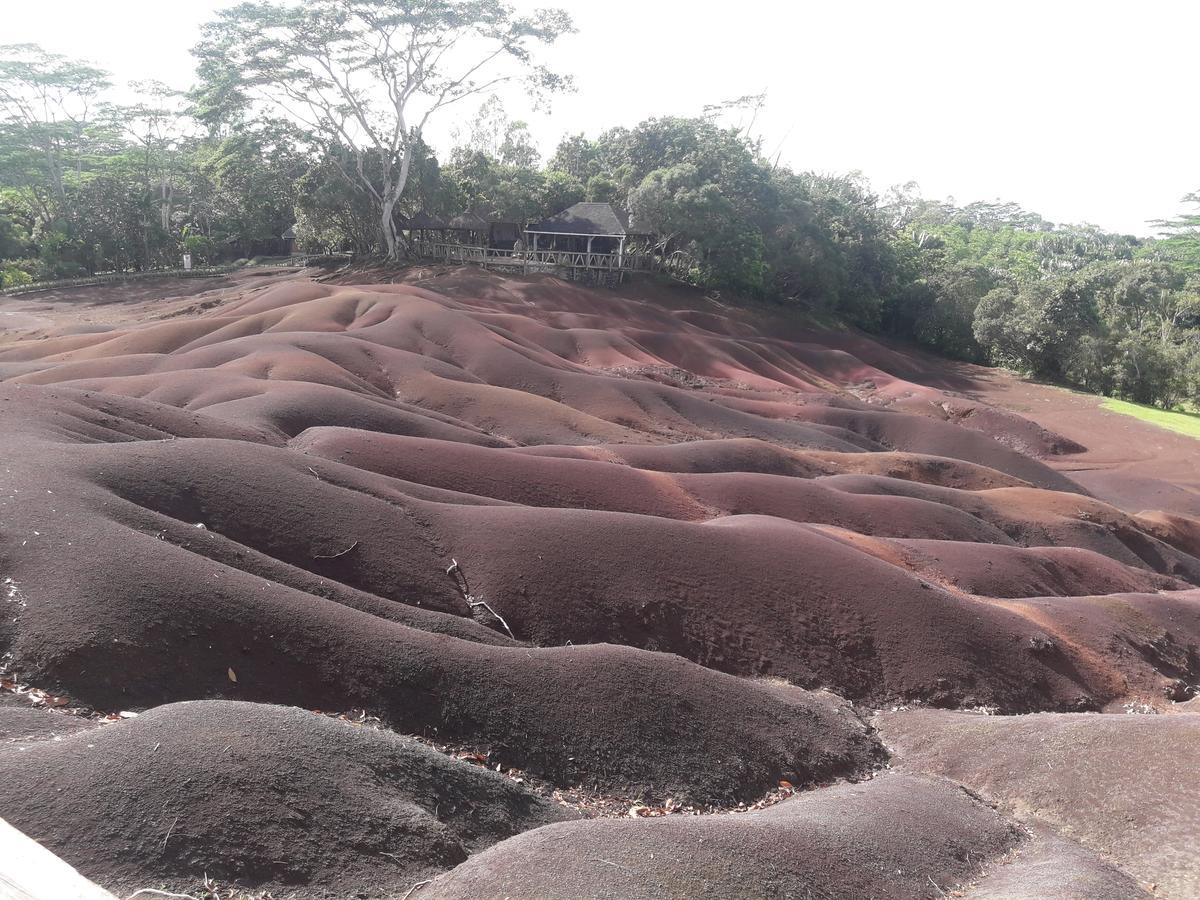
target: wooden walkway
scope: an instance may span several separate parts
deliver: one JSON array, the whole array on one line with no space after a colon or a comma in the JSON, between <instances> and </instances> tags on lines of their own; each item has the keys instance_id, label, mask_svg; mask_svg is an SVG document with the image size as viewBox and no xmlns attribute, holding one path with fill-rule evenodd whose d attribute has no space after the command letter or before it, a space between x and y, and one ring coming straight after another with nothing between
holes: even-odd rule
<instances>
[{"instance_id":1,"label":"wooden walkway","mask_svg":"<svg viewBox=\"0 0 1200 900\"><path fill-rule=\"evenodd\" d=\"M657 256L643 252L627 252L622 254L547 250L504 250L480 246L424 241L413 241L413 250L419 257L451 263L480 265L485 268L524 272L557 272L565 270L613 274L656 271L660 268Z\"/></svg>"}]
</instances>

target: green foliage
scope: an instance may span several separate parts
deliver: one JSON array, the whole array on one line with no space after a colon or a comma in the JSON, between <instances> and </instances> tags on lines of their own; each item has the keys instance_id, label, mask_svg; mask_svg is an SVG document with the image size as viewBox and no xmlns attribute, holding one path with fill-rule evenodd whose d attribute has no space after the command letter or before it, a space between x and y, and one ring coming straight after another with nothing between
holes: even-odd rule
<instances>
[{"instance_id":1,"label":"green foliage","mask_svg":"<svg viewBox=\"0 0 1200 900\"><path fill-rule=\"evenodd\" d=\"M884 322L889 331L917 340L947 355L1004 364L1040 377L1096 392L1169 407L1187 395L1200 341L1200 282L1180 260L1179 246L1104 232L1092 226L1057 226L1012 204L972 204L963 208L925 201L909 186L892 190L884 206L895 228L894 246L900 265L900 289L890 297ZM1187 230L1177 223L1177 236Z\"/></svg>"},{"instance_id":2,"label":"green foliage","mask_svg":"<svg viewBox=\"0 0 1200 900\"><path fill-rule=\"evenodd\" d=\"M357 254L370 255L379 248L379 237L374 204L369 194L343 172L350 154L337 146L328 149L326 155L313 164L307 173L298 181L295 207L298 245L304 250L327 252L350 250Z\"/></svg>"},{"instance_id":3,"label":"green foliage","mask_svg":"<svg viewBox=\"0 0 1200 900\"><path fill-rule=\"evenodd\" d=\"M218 245L227 242L240 248L277 238L294 222L298 182L308 173L311 163L307 136L294 125L286 122L260 120L242 124L219 139L204 142L195 148L187 184L194 224Z\"/></svg>"},{"instance_id":4,"label":"green foliage","mask_svg":"<svg viewBox=\"0 0 1200 900\"><path fill-rule=\"evenodd\" d=\"M186 235L183 240L183 251L191 255L195 264L210 264L215 254L216 246L212 239L206 235L197 233Z\"/></svg>"},{"instance_id":5,"label":"green foliage","mask_svg":"<svg viewBox=\"0 0 1200 900\"><path fill-rule=\"evenodd\" d=\"M317 142L327 147L345 178L364 194L374 210L388 258L396 259L401 249L394 212L405 196L415 154L428 121L447 107L473 97L486 97L500 82L520 81L529 95L538 98L569 86L569 80L534 62L533 45L549 45L573 27L565 11L550 9L519 16L508 5L480 0L433 0L416 4L406 0L312 0L299 6L247 1L218 12L195 51L200 63L201 85L196 92L197 103L209 123L240 122L250 109L304 122ZM504 133L499 152L506 164L529 168L537 159L523 125L516 123Z\"/></svg>"},{"instance_id":6,"label":"green foliage","mask_svg":"<svg viewBox=\"0 0 1200 900\"><path fill-rule=\"evenodd\" d=\"M1166 429L1200 439L1200 414L1184 410L1169 411L1121 400L1111 399L1103 403L1104 408L1140 419Z\"/></svg>"},{"instance_id":7,"label":"green foliage","mask_svg":"<svg viewBox=\"0 0 1200 900\"><path fill-rule=\"evenodd\" d=\"M1184 378L1186 362L1182 348L1164 343L1153 336L1136 332L1123 337L1115 346L1113 394L1137 403L1171 408L1181 399L1187 388Z\"/></svg>"},{"instance_id":8,"label":"green foliage","mask_svg":"<svg viewBox=\"0 0 1200 900\"><path fill-rule=\"evenodd\" d=\"M12 288L31 283L33 279L31 275L20 267L19 261L11 260L0 263L0 289Z\"/></svg>"},{"instance_id":9,"label":"green foliage","mask_svg":"<svg viewBox=\"0 0 1200 900\"><path fill-rule=\"evenodd\" d=\"M1155 252L1172 263L1179 270L1190 275L1200 274L1200 190L1186 195L1183 199L1185 203L1195 206L1195 210L1175 218L1158 222L1164 236L1155 244Z\"/></svg>"},{"instance_id":10,"label":"green foliage","mask_svg":"<svg viewBox=\"0 0 1200 900\"><path fill-rule=\"evenodd\" d=\"M621 197L621 186L612 178L604 174L595 174L588 179L585 188L585 199L590 202L606 202L620 205Z\"/></svg>"},{"instance_id":11,"label":"green foliage","mask_svg":"<svg viewBox=\"0 0 1200 900\"><path fill-rule=\"evenodd\" d=\"M903 288L890 315L890 327L908 334L921 343L945 355L983 362L986 354L975 337L974 328L976 310L983 299L998 286L999 279L991 268L969 261L953 261L940 266L930 266ZM901 327L900 316L905 319Z\"/></svg>"},{"instance_id":12,"label":"green foliage","mask_svg":"<svg viewBox=\"0 0 1200 900\"><path fill-rule=\"evenodd\" d=\"M280 122L242 123L207 136L197 135L194 121L183 109L178 94L155 82L136 85L139 95L125 107L105 102L103 73L27 47L0 51L0 260L36 258L36 265L22 265L20 269L35 280L178 265L185 247L205 262L277 238L293 222L296 184L310 166L309 148L295 126ZM36 90L48 91L45 101L30 105L26 94L37 98Z\"/></svg>"},{"instance_id":13,"label":"green foliage","mask_svg":"<svg viewBox=\"0 0 1200 900\"><path fill-rule=\"evenodd\" d=\"M32 228L33 224L29 211L22 202L19 192L8 190L0 190L0 260L17 258L29 254L33 249Z\"/></svg>"},{"instance_id":14,"label":"green foliage","mask_svg":"<svg viewBox=\"0 0 1200 900\"><path fill-rule=\"evenodd\" d=\"M973 328L975 337L981 346L988 348L994 361L1017 367L1039 377L1060 380L1066 377L1071 355L1081 339L1096 321L1092 298L1079 279L1067 275L1056 279L1028 282L1017 289L1002 287L989 292L980 302L975 312Z\"/></svg>"}]
</instances>

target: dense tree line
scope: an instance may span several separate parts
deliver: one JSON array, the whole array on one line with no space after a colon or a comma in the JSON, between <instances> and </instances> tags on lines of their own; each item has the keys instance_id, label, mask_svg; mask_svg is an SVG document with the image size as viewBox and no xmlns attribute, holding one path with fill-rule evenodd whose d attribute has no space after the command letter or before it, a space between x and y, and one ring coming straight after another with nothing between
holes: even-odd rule
<instances>
[{"instance_id":1,"label":"dense tree line","mask_svg":"<svg viewBox=\"0 0 1200 900\"><path fill-rule=\"evenodd\" d=\"M916 340L945 354L974 361L1004 364L1039 377L1098 393L1169 408L1185 400L1200 402L1200 215L1159 223L1165 237L1147 240L1109 233L1090 226L1057 226L1012 204L973 204L963 208L923 201L910 191L898 190L883 204L895 226L893 245L905 271L903 286L888 302L888 329ZM1184 198L1200 204L1200 195Z\"/></svg>"},{"instance_id":2,"label":"dense tree line","mask_svg":"<svg viewBox=\"0 0 1200 900\"><path fill-rule=\"evenodd\" d=\"M310 169L312 148L298 129L282 121L256 121L235 129L204 129L190 113L187 98L156 83L135 84L136 100L122 105L109 101L108 73L27 45L0 47L0 286L110 271L142 270L179 265L181 253L190 252L202 263L276 238L294 222L295 184Z\"/></svg>"},{"instance_id":3,"label":"dense tree line","mask_svg":"<svg viewBox=\"0 0 1200 900\"><path fill-rule=\"evenodd\" d=\"M256 43L237 52L260 55L232 70L238 44L255 41L254 22L227 18L208 30L197 87L185 96L155 84L138 85L134 103L113 104L106 73L30 46L0 47L0 287L39 279L174 266L186 250L201 264L277 250L279 236L294 223L303 250L351 250L364 255L404 255L403 217L421 210L445 217L470 209L516 223L536 220L582 200L608 201L628 211L637 227L654 235L655 252L683 263L674 270L701 287L732 297L790 305L800 314L834 317L873 331L911 339L948 356L1007 365L1046 379L1145 403L1200 402L1200 213L1161 223L1162 237L1144 240L1085 226L1059 226L1009 203L956 205L923 199L911 184L878 197L861 176L796 172L767 158L748 130L723 124L732 104L717 104L700 117L651 119L634 127L566 137L544 161L522 122L509 120L497 97L481 90L482 105L474 116L459 112L452 150L441 160L412 127L391 146L249 101L248 85L276 84L289 73L271 69L273 47ZM502 50L524 35L547 42L570 25L562 20L534 23L491 18L488 26ZM319 21L331 41L358 41L345 21ZM560 87L555 75L534 69L544 87ZM403 29L404 20L372 21L372 27ZM456 88L468 97L478 84L470 80ZM305 90L322 89L309 71ZM355 115L344 102L330 114ZM402 172L403 186L388 206Z\"/></svg>"}]
</instances>

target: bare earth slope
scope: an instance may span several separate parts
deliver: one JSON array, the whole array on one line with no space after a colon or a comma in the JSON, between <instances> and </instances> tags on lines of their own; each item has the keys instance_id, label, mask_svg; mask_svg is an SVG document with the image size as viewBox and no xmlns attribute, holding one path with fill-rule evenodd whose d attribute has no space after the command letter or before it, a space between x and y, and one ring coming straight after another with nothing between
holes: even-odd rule
<instances>
[{"instance_id":1,"label":"bare earth slope","mask_svg":"<svg viewBox=\"0 0 1200 900\"><path fill-rule=\"evenodd\" d=\"M472 270L412 270L383 284L358 275L341 284L289 272L174 293L157 305L141 288L124 308L112 291L52 298L39 324L0 341L0 685L0 814L108 888L195 890L206 875L285 896L538 897L696 896L741 897L1133 896L1154 884L1159 896L1188 896L1199 887L1187 848L1197 835L1195 766L1158 764L1195 714L1160 716L1189 700L1200 681L1200 499L1183 444L1158 472L1144 460L1113 463L1118 448L1088 430L1087 409L1035 422L983 397L1018 391L991 371L947 364L849 332L805 330L768 311L733 310L691 293L647 285L607 293L547 278L503 279ZM1153 771L1154 791L1122 780L1112 805L1092 804L1091 764L1111 771L1124 757L1127 775ZM1153 847L1137 841L1125 820L1163 796L1173 804L1152 816ZM1101 454L1116 474L1073 480Z\"/></svg>"}]
</instances>

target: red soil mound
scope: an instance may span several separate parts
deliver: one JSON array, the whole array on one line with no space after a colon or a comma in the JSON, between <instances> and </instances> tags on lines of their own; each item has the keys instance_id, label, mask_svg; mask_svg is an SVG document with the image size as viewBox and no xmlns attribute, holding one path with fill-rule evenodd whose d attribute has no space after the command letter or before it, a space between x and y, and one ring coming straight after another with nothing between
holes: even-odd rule
<instances>
[{"instance_id":1,"label":"red soil mound","mask_svg":"<svg viewBox=\"0 0 1200 900\"><path fill-rule=\"evenodd\" d=\"M982 549L1009 543L1081 546L1133 567L1197 578L1200 561L1139 529L1140 522L1079 494L1012 486L1014 477L956 457L979 458L1027 484L1070 485L1052 470L950 423L867 408L844 396L779 405L778 390L814 384L814 348L769 339L747 357L748 337L709 333L662 310L565 288L552 309L529 310L525 288L505 288L466 301L443 281L438 292L402 285L339 289L308 283L283 284L207 315L125 331L18 344L1 355L43 367L13 380L73 385L48 395L31 386L7 395L13 440L52 439L27 465L21 508L29 532L58 526L61 537L22 543L15 575L56 599L21 618L15 643L19 664L96 703L115 703L114 689L144 704L196 696L196 672L139 661L137 677L99 675L75 686L96 641L62 626L86 614L136 657L167 636L248 628L269 635L278 616L294 621L308 596L333 602L332 611L480 643L501 644L499 620L467 602L444 569L457 558L471 585L519 638L546 644L613 642L671 652L733 674L772 674L860 698L924 698L1021 710L1107 704L1133 683L1159 695L1157 663L1112 655L1113 642L1140 643L1158 620L1140 603L1138 634L1100 611L1071 628L1070 664L1021 650L1042 639L1059 610L996 605L946 591L900 566L800 525L825 524L865 535L958 542L940 571L982 566L993 574L966 587L1003 597L1180 586L1105 563L1109 574L1028 575L1028 555ZM599 374L588 367L602 337L636 360L680 363L643 346L651 327L674 329L678 342L741 362L739 379L759 385L769 416L736 408L761 401ZM643 443L517 452L503 443L554 440L605 442L618 433ZM48 425L43 407L81 420L76 432L111 443L90 447ZM138 425L118 425L115 435L94 434L93 399ZM49 523L38 492L73 485ZM110 597L104 612L79 608L80 585ZM117 583L88 554L101 550L126 570ZM595 328L617 308L629 314L624 334ZM935 451L936 457L861 451L885 446ZM714 440L654 446L666 436L694 437L698 428ZM891 471L917 479L828 472ZM843 376L844 352L822 384ZM937 620L938 652L928 653L930 627ZM587 354L574 332L591 327ZM290 450L270 448L294 435Z\"/></svg>"},{"instance_id":2,"label":"red soil mound","mask_svg":"<svg viewBox=\"0 0 1200 900\"><path fill-rule=\"evenodd\" d=\"M1160 479L1101 469L1071 473L1072 477L1096 496L1130 513L1135 513L1145 510L1161 510L1200 519L1200 492Z\"/></svg>"},{"instance_id":3,"label":"red soil mound","mask_svg":"<svg viewBox=\"0 0 1200 900\"><path fill-rule=\"evenodd\" d=\"M975 595L1008 598L1048 596L1077 596L1189 589L1186 582L1122 564L1092 551L1069 547L1042 547L1026 548L942 540L903 540L889 542L890 546L898 549L904 566L945 584Z\"/></svg>"},{"instance_id":4,"label":"red soil mound","mask_svg":"<svg viewBox=\"0 0 1200 900\"><path fill-rule=\"evenodd\" d=\"M1193 584L1200 582L1200 560L1190 554L1191 542L1184 540L1172 546L1155 533L1174 539L1174 533L1163 531L1155 522L1138 520L1100 501L1070 493L1010 488L981 491L967 491L879 476L838 475L826 478L825 482L845 492L910 497L940 503L969 513L999 529L1013 541L1026 546L1067 546L1091 550L1126 564L1182 578Z\"/></svg>"},{"instance_id":5,"label":"red soil mound","mask_svg":"<svg viewBox=\"0 0 1200 900\"><path fill-rule=\"evenodd\" d=\"M1111 507L1033 455L1054 459L1054 437L1005 415L937 404L968 385L951 371L919 384L922 359L848 332L823 336L651 285L621 296L546 279L423 271L396 285L333 285L296 278L137 327L89 328L0 346L0 652L10 675L103 712L214 698L371 712L396 730L458 742L562 787L719 805L759 800L783 780L801 788L868 774L884 759L880 743L842 697L878 706L911 701L1018 712L1171 705L1200 684L1200 539L1191 518ZM772 863L780 885L906 896L982 877L949 843L1006 865L981 874L1036 872L1054 859L1102 894L1121 879L1050 832L1019 844L1001 817L943 786L884 778L873 795L839 787L779 806L818 811L784 827L772 812L664 823L662 840L694 827L715 855L663 866L685 885L743 851L747 867L783 836L815 854ZM143 847L150 833L89 842L56 801L37 823L71 862L90 859L121 887L152 874L182 886L200 860L160 854L100 867L102 846ZM307 884L318 893L338 859L358 873L378 847L284 854L274 870L212 832L205 839L235 880ZM21 709L4 733L60 753L62 770L94 772L74 737ZM930 841L871 837L893 793L909 794ZM453 863L418 848L399 862L386 889ZM177 706L95 735L138 735L162 716L184 727L207 707ZM586 864L578 885L621 893L621 869ZM877 865L893 865L920 881L888 889ZM288 823L263 826L263 847L287 846ZM430 848L440 826L420 816L413 847ZM269 754L246 760L238 779L270 768ZM510 857L523 873L550 849ZM608 827L577 826L584 850ZM279 806L259 797L253 815L266 822ZM642 840L642 823L626 823L630 848ZM306 747L337 740L305 731ZM229 804L211 809L214 823L232 815ZM842 809L851 825L829 837Z\"/></svg>"},{"instance_id":6,"label":"red soil mound","mask_svg":"<svg viewBox=\"0 0 1200 900\"><path fill-rule=\"evenodd\" d=\"M699 522L719 516L747 513L774 515L795 521L834 524L871 534L881 531L901 537L938 536L961 541L1008 541L1000 531L954 509L914 499L848 495L804 478L744 472L718 472L711 474L671 474L587 459L550 458L449 443L382 436L349 429L311 429L290 445L295 449L403 480L529 506L566 507L636 513ZM814 461L811 473L835 467ZM806 460L797 453L793 474ZM655 448L663 451L687 448L688 445Z\"/></svg>"}]
</instances>

